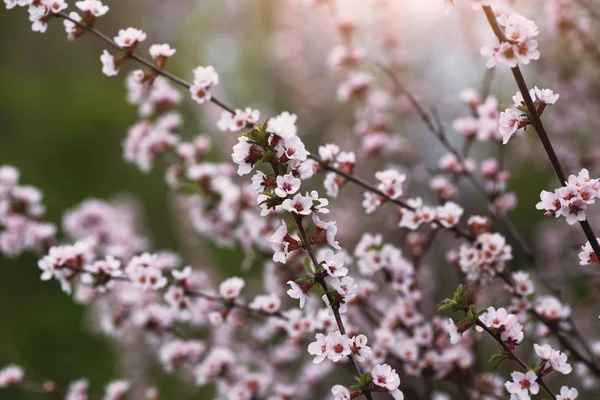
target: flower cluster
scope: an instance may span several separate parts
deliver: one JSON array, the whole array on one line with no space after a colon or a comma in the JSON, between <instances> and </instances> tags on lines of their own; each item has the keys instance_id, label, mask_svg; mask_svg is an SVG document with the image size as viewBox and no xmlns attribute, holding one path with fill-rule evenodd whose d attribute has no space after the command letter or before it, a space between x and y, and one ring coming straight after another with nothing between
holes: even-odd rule
<instances>
[{"instance_id":1,"label":"flower cluster","mask_svg":"<svg viewBox=\"0 0 600 400\"><path fill-rule=\"evenodd\" d=\"M452 228L458 224L464 211L462 207L455 203L450 201L441 206L433 207L424 205L421 198L407 199L407 204L413 209L403 208L399 226L407 229L415 230L419 228L421 224L435 222L446 228Z\"/></svg>"},{"instance_id":2,"label":"flower cluster","mask_svg":"<svg viewBox=\"0 0 600 400\"><path fill-rule=\"evenodd\" d=\"M329 165L348 174L352 174L356 161L356 155L352 152L345 152L340 150L339 146L332 144L327 144L319 147L318 152L322 163ZM323 184L327 195L334 198L338 196L339 191L348 181L333 171L326 174ZM317 170L320 170L321 166L317 166Z\"/></svg>"},{"instance_id":3,"label":"flower cluster","mask_svg":"<svg viewBox=\"0 0 600 400\"><path fill-rule=\"evenodd\" d=\"M342 358L351 354L357 354L359 361L364 361L365 357L371 357L371 348L366 346L367 338L363 335L355 336L351 338L337 331L325 335L318 333L315 341L309 344L308 349L309 354L314 355L313 362L316 364L321 363L324 359L328 359L334 362L339 362Z\"/></svg>"},{"instance_id":4,"label":"flower cluster","mask_svg":"<svg viewBox=\"0 0 600 400\"><path fill-rule=\"evenodd\" d=\"M534 344L534 349L541 362L540 370L542 375L549 374L552 370L566 375L572 373L572 367L567 361L568 359L566 354L554 349L549 344L542 345Z\"/></svg>"},{"instance_id":5,"label":"flower cluster","mask_svg":"<svg viewBox=\"0 0 600 400\"><path fill-rule=\"evenodd\" d=\"M502 14L496 18L498 22L504 29L504 34L507 41L498 42L492 46L484 46L481 50L482 55L489 58L486 64L487 68L492 68L499 64L504 64L511 68L516 67L519 63L528 65L530 61L539 59L541 53L537 50L538 42L534 38L539 34L539 30L536 24L532 21L517 13L508 15Z\"/></svg>"},{"instance_id":6,"label":"flower cluster","mask_svg":"<svg viewBox=\"0 0 600 400\"><path fill-rule=\"evenodd\" d=\"M219 83L219 76L212 66L204 67L200 66L193 70L194 78L193 83L189 89L193 100L200 104L206 101L210 101L212 96L211 91L212 88Z\"/></svg>"},{"instance_id":7,"label":"flower cluster","mask_svg":"<svg viewBox=\"0 0 600 400\"><path fill-rule=\"evenodd\" d=\"M554 192L542 191L540 194L541 201L535 205L538 210L546 210L545 215L563 216L568 224L572 225L578 222L586 220L586 210L588 206L594 203L600 189L600 180L595 178L590 178L589 173L587 169L583 169L576 175L570 175L564 186L555 190Z\"/></svg>"},{"instance_id":8,"label":"flower cluster","mask_svg":"<svg viewBox=\"0 0 600 400\"><path fill-rule=\"evenodd\" d=\"M39 189L32 186L19 184L19 171L14 167L4 164L0 169L0 252L8 256L16 256L26 250L34 250L41 251L53 243L56 232L56 228L53 224L42 222L46 208L42 202L42 194Z\"/></svg>"},{"instance_id":9,"label":"flower cluster","mask_svg":"<svg viewBox=\"0 0 600 400\"><path fill-rule=\"evenodd\" d=\"M514 345L521 343L524 337L523 326L519 321L516 315L508 313L507 309L501 308L496 310L493 306L488 308L484 315L480 317L480 321L493 333L499 335L502 340L508 343L509 347L514 347ZM477 327L478 332L484 329Z\"/></svg>"},{"instance_id":10,"label":"flower cluster","mask_svg":"<svg viewBox=\"0 0 600 400\"><path fill-rule=\"evenodd\" d=\"M470 109L472 115L457 118L452 122L453 129L458 132L467 139L482 141L496 141L500 139L498 128L498 119L499 115L498 100L493 96L489 96L485 99L481 99L480 95L472 89L466 89L460 92L460 98Z\"/></svg>"},{"instance_id":11,"label":"flower cluster","mask_svg":"<svg viewBox=\"0 0 600 400\"><path fill-rule=\"evenodd\" d=\"M499 273L503 272L506 266L506 262L512 260L512 247L506 243L506 239L500 233L486 233L479 234L474 243L468 243L462 244L459 251L458 260L459 265L462 271L470 281L476 281L484 283L488 282Z\"/></svg>"},{"instance_id":12,"label":"flower cluster","mask_svg":"<svg viewBox=\"0 0 600 400\"><path fill-rule=\"evenodd\" d=\"M531 123L526 105L521 92L517 92L513 97L513 106L500 113L499 120L499 132L502 137L503 145L509 141L513 134L522 135L526 129ZM559 97L559 94L555 94L551 89L540 89L536 87L530 90L529 94L535 105L537 113L541 115L547 105L555 104Z\"/></svg>"},{"instance_id":13,"label":"flower cluster","mask_svg":"<svg viewBox=\"0 0 600 400\"><path fill-rule=\"evenodd\" d=\"M406 179L406 176L395 169L390 169L382 171L376 172L375 176L379 182L377 189L385 194L389 198L394 200L400 198L404 193L403 183ZM367 214L371 213L377 209L382 204L387 200L372 192L365 192L364 197L363 206Z\"/></svg>"}]
</instances>

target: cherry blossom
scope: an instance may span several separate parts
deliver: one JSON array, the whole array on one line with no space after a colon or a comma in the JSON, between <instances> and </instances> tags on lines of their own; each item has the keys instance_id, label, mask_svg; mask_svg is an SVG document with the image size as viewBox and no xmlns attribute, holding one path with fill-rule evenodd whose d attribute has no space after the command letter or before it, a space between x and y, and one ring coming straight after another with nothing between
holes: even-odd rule
<instances>
[{"instance_id":1,"label":"cherry blossom","mask_svg":"<svg viewBox=\"0 0 600 400\"><path fill-rule=\"evenodd\" d=\"M496 309L489 306L485 314L479 318L481 322L493 332L500 335L500 336L503 341L507 341L513 344L518 344L524 339L523 326L519 321L516 315L508 313L506 309L502 308ZM481 331L484 330L478 326L476 330Z\"/></svg>"},{"instance_id":2,"label":"cherry blossom","mask_svg":"<svg viewBox=\"0 0 600 400\"><path fill-rule=\"evenodd\" d=\"M100 58L103 66L101 71L107 76L115 76L118 74L119 70L115 57L106 50L104 50Z\"/></svg>"},{"instance_id":3,"label":"cherry blossom","mask_svg":"<svg viewBox=\"0 0 600 400\"><path fill-rule=\"evenodd\" d=\"M232 299L238 297L242 289L245 285L245 281L238 277L233 277L225 280L220 284L219 289L219 293L223 298L228 299Z\"/></svg>"},{"instance_id":4,"label":"cherry blossom","mask_svg":"<svg viewBox=\"0 0 600 400\"><path fill-rule=\"evenodd\" d=\"M295 193L299 190L301 184L301 180L295 177L290 173L282 176L278 176L276 180L277 186L275 190L275 194L280 197L284 198Z\"/></svg>"},{"instance_id":5,"label":"cherry blossom","mask_svg":"<svg viewBox=\"0 0 600 400\"><path fill-rule=\"evenodd\" d=\"M561 303L560 300L555 297L551 296L541 296L536 299L535 306L535 310L544 318L551 321L554 320L559 320L567 318L571 314L571 310L569 306Z\"/></svg>"},{"instance_id":6,"label":"cherry blossom","mask_svg":"<svg viewBox=\"0 0 600 400\"><path fill-rule=\"evenodd\" d=\"M338 362L342 357L347 356L352 353L351 346L351 341L349 337L344 334L342 334L338 331L327 334L325 341L327 358L334 362Z\"/></svg>"},{"instance_id":7,"label":"cherry blossom","mask_svg":"<svg viewBox=\"0 0 600 400\"><path fill-rule=\"evenodd\" d=\"M342 253L334 254L333 250L327 249L320 255L323 260L323 267L327 272L331 276L340 278L346 276L348 273L348 269L344 265L345 260L346 256Z\"/></svg>"},{"instance_id":8,"label":"cherry blossom","mask_svg":"<svg viewBox=\"0 0 600 400\"><path fill-rule=\"evenodd\" d=\"M474 244L462 244L459 251L459 265L469 280L476 281L487 282L497 274L504 271L507 261L512 260L512 247L506 243L506 239L498 233L483 233L477 237Z\"/></svg>"},{"instance_id":9,"label":"cherry blossom","mask_svg":"<svg viewBox=\"0 0 600 400\"><path fill-rule=\"evenodd\" d=\"M537 375L532 371L528 371L524 375L524 373L515 371L511 375L513 381L504 383L507 390L511 395L513 397L524 400L530 400L531 398L530 394L536 395L539 391L539 386L537 382Z\"/></svg>"},{"instance_id":10,"label":"cherry blossom","mask_svg":"<svg viewBox=\"0 0 600 400\"><path fill-rule=\"evenodd\" d=\"M327 348L327 337L321 333L317 333L315 337L316 341L312 342L308 345L308 353L314 356L313 363L318 364L320 363L328 357Z\"/></svg>"},{"instance_id":11,"label":"cherry blossom","mask_svg":"<svg viewBox=\"0 0 600 400\"><path fill-rule=\"evenodd\" d=\"M575 400L578 396L579 394L577 389L575 388L570 388L566 386L562 386L559 394L556 396L556 400Z\"/></svg>"},{"instance_id":12,"label":"cherry blossom","mask_svg":"<svg viewBox=\"0 0 600 400\"><path fill-rule=\"evenodd\" d=\"M510 42L497 43L492 46L484 46L481 50L482 55L489 58L486 65L489 68L494 68L498 63L504 64L511 68L515 67L520 63L528 65L530 61L539 59L540 54L537 49L538 45L537 41L532 38L538 35L539 31L536 24L532 21L517 13L513 13L508 16L504 14L497 18L499 24L505 28L505 35Z\"/></svg>"},{"instance_id":13,"label":"cherry blossom","mask_svg":"<svg viewBox=\"0 0 600 400\"><path fill-rule=\"evenodd\" d=\"M600 262L591 245L588 241L581 247L582 251L578 254L580 261L580 265L586 265L592 263L600 263ZM600 242L600 238L596 238L599 242Z\"/></svg>"},{"instance_id":14,"label":"cherry blossom","mask_svg":"<svg viewBox=\"0 0 600 400\"><path fill-rule=\"evenodd\" d=\"M9 364L0 370L0 388L4 388L12 386L19 384L23 380L24 372L22 368L14 364Z\"/></svg>"},{"instance_id":15,"label":"cherry blossom","mask_svg":"<svg viewBox=\"0 0 600 400\"><path fill-rule=\"evenodd\" d=\"M404 397L402 393L398 388L400 384L400 379L397 373L390 365L386 364L382 364L380 365L375 365L371 371L371 375L373 379L373 383L378 386L387 389L391 393L395 400L402 400Z\"/></svg>"},{"instance_id":16,"label":"cherry blossom","mask_svg":"<svg viewBox=\"0 0 600 400\"><path fill-rule=\"evenodd\" d=\"M105 395L104 400L121 400L130 389L131 387L130 383L126 380L117 380L112 382L111 382L106 386L105 390L106 394Z\"/></svg>"},{"instance_id":17,"label":"cherry blossom","mask_svg":"<svg viewBox=\"0 0 600 400\"><path fill-rule=\"evenodd\" d=\"M210 89L219 83L219 76L212 66L203 67L199 66L193 70L194 78L193 83L189 89L193 100L200 104L211 99L212 95Z\"/></svg>"},{"instance_id":18,"label":"cherry blossom","mask_svg":"<svg viewBox=\"0 0 600 400\"><path fill-rule=\"evenodd\" d=\"M68 5L65 0L41 0L41 4L45 6L50 12L54 13L58 13L67 8L69 6Z\"/></svg>"},{"instance_id":19,"label":"cherry blossom","mask_svg":"<svg viewBox=\"0 0 600 400\"><path fill-rule=\"evenodd\" d=\"M123 29L119 30L118 36L115 37L114 40L120 47L128 50L133 51L137 45L142 42L146 39L146 34L142 31L138 29L129 27L131 28Z\"/></svg>"},{"instance_id":20,"label":"cherry blossom","mask_svg":"<svg viewBox=\"0 0 600 400\"><path fill-rule=\"evenodd\" d=\"M461 341L462 335L458 330L458 328L455 324L453 320L449 317L448 322L448 324L444 326L449 335L451 344L455 344Z\"/></svg>"},{"instance_id":21,"label":"cherry blossom","mask_svg":"<svg viewBox=\"0 0 600 400\"><path fill-rule=\"evenodd\" d=\"M288 281L287 284L291 286L287 293L291 298L299 300L299 307L303 309L305 304L308 297L306 292L310 287L300 286L293 281Z\"/></svg>"},{"instance_id":22,"label":"cherry blossom","mask_svg":"<svg viewBox=\"0 0 600 400\"><path fill-rule=\"evenodd\" d=\"M293 198L285 200L282 204L282 208L287 211L292 212L296 214L303 215L307 215L311 214L313 205L313 199L309 196L304 196L300 194L296 194Z\"/></svg>"},{"instance_id":23,"label":"cherry blossom","mask_svg":"<svg viewBox=\"0 0 600 400\"><path fill-rule=\"evenodd\" d=\"M334 385L331 390L332 393L334 397L334 400L351 400L351 397L352 398L348 389L343 386L339 385Z\"/></svg>"},{"instance_id":24,"label":"cherry blossom","mask_svg":"<svg viewBox=\"0 0 600 400\"><path fill-rule=\"evenodd\" d=\"M84 0L75 2L75 6L82 11L86 12L95 17L99 17L105 15L109 10L109 6L104 5L101 1L97 0Z\"/></svg>"},{"instance_id":25,"label":"cherry blossom","mask_svg":"<svg viewBox=\"0 0 600 400\"><path fill-rule=\"evenodd\" d=\"M571 365L567 361L567 356L566 354L554 349L548 344L542 345L534 344L534 348L535 352L540 359L544 363L549 362L552 369L553 370L566 375L571 373L572 369Z\"/></svg>"},{"instance_id":26,"label":"cherry blossom","mask_svg":"<svg viewBox=\"0 0 600 400\"><path fill-rule=\"evenodd\" d=\"M278 311L281 305L281 301L279 297L275 294L271 294L267 295L257 295L249 305L249 307L257 310L261 310L268 313L274 313Z\"/></svg>"}]
</instances>

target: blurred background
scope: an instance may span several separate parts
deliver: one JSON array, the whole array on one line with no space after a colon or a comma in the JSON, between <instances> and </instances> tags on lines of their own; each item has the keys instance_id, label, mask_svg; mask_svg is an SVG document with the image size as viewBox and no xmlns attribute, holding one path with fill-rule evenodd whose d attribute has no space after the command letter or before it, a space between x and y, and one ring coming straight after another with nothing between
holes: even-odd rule
<instances>
[{"instance_id":1,"label":"blurred background","mask_svg":"<svg viewBox=\"0 0 600 400\"><path fill-rule=\"evenodd\" d=\"M164 181L160 165L147 175L123 160L121 143L130 125L137 119L136 110L125 102L124 73L111 80L101 73L99 56L104 48L97 38L88 35L68 43L60 21L51 21L45 34L31 32L25 9L10 10L0 7L0 163L19 167L22 182L39 187L44 194L48 220L59 224L63 212L88 198L119 199L139 205L141 225L156 249L179 251L186 260L213 260L224 276L240 273L241 252L219 250L198 236L189 234ZM148 32L148 43L168 43L179 50L167 69L189 80L196 65L214 65L221 77L216 93L230 105L260 108L264 117L289 109L299 115L299 131L310 149L332 140L348 151L357 146L352 109L335 100L336 75L326 67L327 54L338 39L328 10L312 7L307 0L150 0L106 1L112 10L96 26L111 37L121 28L133 26ZM110 380L127 374L125 357L116 357L120 350L90 328L84 307L75 304L54 285L40 281L35 255L23 255L16 259L0 258L0 366L12 361L24 367L29 378L36 380L52 378L62 385L83 375L90 380L92 390L98 391ZM395 14L387 16L402 54L404 80L426 105L436 105L449 128L451 120L469 112L458 100L459 91L468 87L479 88L485 76L485 59L479 55L479 48L493 38L481 14L463 6L444 17L442 0L388 1ZM524 69L529 82L545 82L562 96L551 129L569 172L577 172L582 164L590 168L592 176L598 176L598 140L600 92L598 60L548 28L543 1L515 1L518 9L542 26L541 42L542 60ZM528 139L507 148L507 166L512 174L509 186L520 201L508 215L534 248L569 239L567 253L558 258L549 251L548 273L567 293L572 305L587 296L595 289L576 263L576 247L584 242L581 232L544 219L534 208L541 190L554 188L556 182L532 133ZM349 247L358 239L358 227L395 227L384 214L361 218L361 191L348 187L334 203L342 242ZM359 22L358 38L368 50L367 62L385 61L376 46L378 23L377 1L337 1L340 10ZM396 120L397 134L407 141L408 154L417 154L426 165L434 165L444 150L411 115ZM221 111L210 105L198 106L187 101L182 110L186 118L185 130L189 136L211 131ZM516 89L507 69L501 69L493 81L490 92L498 97L501 105L508 105ZM183 388L159 373L161 392L166 399L210 398L194 389ZM485 212L486 207L465 182L459 201L470 213ZM229 159L232 137L214 136L222 151L213 156ZM360 175L367 178L382 165L382 160L359 162ZM497 148L482 144L472 152L477 159L496 152ZM553 268L567 258L566 275L556 275ZM452 285L438 288L440 299L448 295ZM10 394L11 399L36 399L35 395ZM452 131L451 140L459 145L461 137ZM589 30L598 29L598 21L591 21ZM423 182L416 178L413 183L418 191ZM517 251L516 264L523 260ZM373 74L382 74L373 66Z\"/></svg>"}]
</instances>

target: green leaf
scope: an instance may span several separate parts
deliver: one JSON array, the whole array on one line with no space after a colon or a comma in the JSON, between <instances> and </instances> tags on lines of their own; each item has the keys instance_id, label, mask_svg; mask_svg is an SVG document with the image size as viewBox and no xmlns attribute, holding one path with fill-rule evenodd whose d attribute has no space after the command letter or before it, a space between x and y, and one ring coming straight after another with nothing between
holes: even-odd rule
<instances>
[{"instance_id":1,"label":"green leaf","mask_svg":"<svg viewBox=\"0 0 600 400\"><path fill-rule=\"evenodd\" d=\"M497 354L492 355L489 361L490 364L491 362L494 366L494 368L498 368L499 364L504 360L506 359L506 356L504 354L500 353L495 353Z\"/></svg>"},{"instance_id":2,"label":"green leaf","mask_svg":"<svg viewBox=\"0 0 600 400\"><path fill-rule=\"evenodd\" d=\"M366 372L362 374L360 378L358 378L359 384L361 388L368 388L372 380L372 378L370 372Z\"/></svg>"},{"instance_id":3,"label":"green leaf","mask_svg":"<svg viewBox=\"0 0 600 400\"><path fill-rule=\"evenodd\" d=\"M313 270L311 261L309 257L306 257L304 260L304 265L306 270L310 273L315 273L315 271Z\"/></svg>"}]
</instances>

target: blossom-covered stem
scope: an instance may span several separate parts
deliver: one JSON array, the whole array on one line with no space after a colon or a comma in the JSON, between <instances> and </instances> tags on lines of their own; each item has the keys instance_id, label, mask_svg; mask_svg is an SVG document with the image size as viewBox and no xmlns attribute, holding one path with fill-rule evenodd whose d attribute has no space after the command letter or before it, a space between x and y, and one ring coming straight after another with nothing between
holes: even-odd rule
<instances>
[{"instance_id":1,"label":"blossom-covered stem","mask_svg":"<svg viewBox=\"0 0 600 400\"><path fill-rule=\"evenodd\" d=\"M319 265L318 261L310 243L310 240L307 235L302 222L302 216L295 213L291 213L292 216L298 229L299 235L302 241L304 249L308 252L311 261L315 268ZM339 311L339 307L329 292L329 289L324 279L320 278L317 281L324 291L341 334L346 335L346 330ZM349 354L348 356L356 377L359 378L362 376L362 371L358 363L353 354ZM365 396L368 400L372 400L372 397L369 391L364 391Z\"/></svg>"},{"instance_id":2,"label":"blossom-covered stem","mask_svg":"<svg viewBox=\"0 0 600 400\"><path fill-rule=\"evenodd\" d=\"M573 317L572 312L567 318L573 333L575 337L579 342L584 349L589 358L597 365L596 356L593 350L588 342L585 338L583 333L577 324ZM556 297L560 299L561 297L561 291L550 282L546 275L543 271L539 263L536 263L536 267L538 274L539 279L550 292ZM572 311L577 305L576 303L572 308ZM593 292L588 298L595 295ZM597 374L597 371L594 372Z\"/></svg>"},{"instance_id":3,"label":"blossom-covered stem","mask_svg":"<svg viewBox=\"0 0 600 400\"><path fill-rule=\"evenodd\" d=\"M291 213L299 232L300 237L302 241L304 249L308 252L311 261L316 269L319 263L313 250L303 225L301 216L294 213ZM339 311L339 308L329 292L328 287L324 279L320 278L317 281L324 291L327 297L335 319L341 334L346 334L346 330ZM349 356L352 366L357 377L361 377L362 373L360 367L351 353Z\"/></svg>"},{"instance_id":4,"label":"blossom-covered stem","mask_svg":"<svg viewBox=\"0 0 600 400\"><path fill-rule=\"evenodd\" d=\"M556 324L552 324L545 320L534 310L530 311L537 319L541 320L557 339L561 346L567 349L573 356L576 360L585 364L592 373L600 378L600 369L593 359L591 362L587 357L583 356L580 351L579 351L560 333L558 328Z\"/></svg>"},{"instance_id":5,"label":"blossom-covered stem","mask_svg":"<svg viewBox=\"0 0 600 400\"><path fill-rule=\"evenodd\" d=\"M309 154L309 157L320 163L323 168L335 173L386 199L387 200L397 204L404 208L414 211L414 209L398 199L394 199L362 180L326 164L317 158ZM128 52L128 57L151 69L158 74L185 88L189 88L192 84L158 67L151 62L140 56L132 52ZM74 20L62 12L55 15L59 17L70 21L81 27L87 31L97 36L111 46L119 50L123 50L119 45L103 33L95 28ZM209 100L219 107L235 115L234 110L214 96ZM475 239L472 236L456 227L448 228L459 236L472 241ZM424 110L421 110L426 117L427 115Z\"/></svg>"},{"instance_id":6,"label":"blossom-covered stem","mask_svg":"<svg viewBox=\"0 0 600 400\"><path fill-rule=\"evenodd\" d=\"M461 153L451 145L445 134L443 125L439 122L436 123L434 118L429 115L420 104L413 94L402 84L394 72L385 66L377 64L391 79L398 92L406 96L417 113L430 132L434 135L447 150L453 154L463 166L465 163L465 150ZM492 207L491 211L495 218L501 221L511 236L518 244L525 256L531 261L533 260L533 255L528 245L519 232L509 219L504 215L497 213ZM478 192L492 205L494 200L471 172L465 170L464 175ZM434 116L438 115L434 108Z\"/></svg>"},{"instance_id":7,"label":"blossom-covered stem","mask_svg":"<svg viewBox=\"0 0 600 400\"><path fill-rule=\"evenodd\" d=\"M371 192L385 199L390 202L410 211L415 211L415 208L409 205L401 200L392 198L387 194L364 180L352 174L347 173L329 164L324 162L316 156L310 153L308 157L319 163L321 168L333 172L349 181L354 183ZM467 232L455 227L447 228L443 228L453 232L458 236L473 242L475 238ZM438 224L442 227L444 225Z\"/></svg>"},{"instance_id":8,"label":"blossom-covered stem","mask_svg":"<svg viewBox=\"0 0 600 400\"><path fill-rule=\"evenodd\" d=\"M185 291L186 296L202 298L215 302L220 303L229 308L237 308L243 310L248 313L251 314L264 317L271 317L287 320L289 319L280 312L267 312L263 310L257 310L249 307L249 306L235 302L235 301L226 299L201 292L188 290ZM93 272L77 268L74 268L66 265L62 268L66 268L76 273L85 273L94 276L98 276L98 274ZM125 282L131 282L130 278L123 276L114 276L109 279Z\"/></svg>"},{"instance_id":9,"label":"blossom-covered stem","mask_svg":"<svg viewBox=\"0 0 600 400\"><path fill-rule=\"evenodd\" d=\"M551 332L562 346L568 350L576 360L581 362L587 366L596 376L600 376L600 369L593 358L591 360L586 357L569 342L560 332L557 325L546 320L537 312L534 309L528 310L535 318L543 323ZM586 350L589 346L574 324L571 318L569 320L570 324L575 334ZM514 283L510 277L505 273L501 273L500 276L509 286L514 287Z\"/></svg>"},{"instance_id":10,"label":"blossom-covered stem","mask_svg":"<svg viewBox=\"0 0 600 400\"><path fill-rule=\"evenodd\" d=\"M9 389L17 390L23 392L32 393L38 395L42 395L54 397L63 397L67 394L67 390L59 387L52 381L47 381L43 383L34 382L34 381L23 380L18 385L10 386L9 385ZM87 394L87 400L103 400L103 395Z\"/></svg>"},{"instance_id":11,"label":"blossom-covered stem","mask_svg":"<svg viewBox=\"0 0 600 400\"><path fill-rule=\"evenodd\" d=\"M166 71L155 64L133 52L127 50L127 57L132 59L152 70L156 73L180 85L181 86L189 89L192 85L190 83ZM124 51L116 42L100 31L93 27L71 18L64 12L56 13L57 17L70 21L78 26L95 35L114 48L119 50ZM233 114L236 112L231 108L217 99L213 97L209 100L221 108Z\"/></svg>"},{"instance_id":12,"label":"blossom-covered stem","mask_svg":"<svg viewBox=\"0 0 600 400\"><path fill-rule=\"evenodd\" d=\"M545 150L553 168L562 186L566 185L567 177L558 158L540 117L536 107L529 93L529 90L521 71L518 65L511 69L528 111L531 124L534 128ZM488 21L499 41L504 42L510 42L505 36L497 20L493 10L490 6L484 6L482 7ZM588 221L580 221L583 232L590 243L595 253L600 255L600 246L592 229Z\"/></svg>"},{"instance_id":13,"label":"blossom-covered stem","mask_svg":"<svg viewBox=\"0 0 600 400\"><path fill-rule=\"evenodd\" d=\"M500 345L510 359L518 363L524 371L528 371L529 369L526 363L521 359L506 345L504 341L490 330L485 324L478 320L477 319L476 325L480 327L496 340ZM556 396L550 388L546 384L541 376L538 376L537 381L538 383L550 397L550 398L555 400Z\"/></svg>"},{"instance_id":14,"label":"blossom-covered stem","mask_svg":"<svg viewBox=\"0 0 600 400\"><path fill-rule=\"evenodd\" d=\"M185 290L186 295L193 297L197 297L202 298L216 302L221 302L226 306L230 308L237 308L246 312L250 314L266 317L272 317L288 321L288 318L279 311L275 312L269 312L262 310L257 310L249 307L249 306L217 297L200 292L190 291Z\"/></svg>"}]
</instances>

